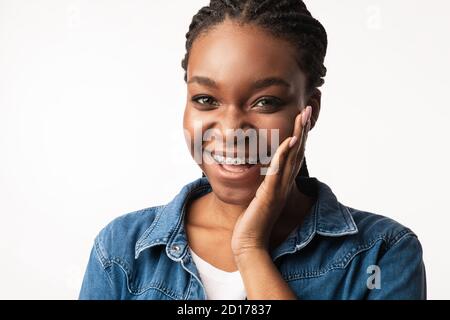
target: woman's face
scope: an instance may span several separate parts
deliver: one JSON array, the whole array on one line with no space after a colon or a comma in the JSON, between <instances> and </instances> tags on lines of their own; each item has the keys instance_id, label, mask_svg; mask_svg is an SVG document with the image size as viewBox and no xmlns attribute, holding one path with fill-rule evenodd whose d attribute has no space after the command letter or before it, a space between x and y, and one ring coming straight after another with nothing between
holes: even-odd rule
<instances>
[{"instance_id":1,"label":"woman's face","mask_svg":"<svg viewBox=\"0 0 450 320\"><path fill-rule=\"evenodd\" d=\"M263 162L261 157L263 150L265 155L270 156L270 151L293 133L294 120L296 116L305 106L305 97L306 77L297 64L295 50L287 41L272 36L259 27L248 25L239 25L229 19L195 39L191 49L187 71L187 100L184 117L184 127L188 145L194 158L208 178L215 195L224 202L239 205L248 205L265 176L260 168L267 167L267 161ZM258 153L259 163L246 165L233 165L216 154L253 162ZM242 132L257 133L241 140ZM199 158L194 149L200 147L202 152Z\"/></svg>"}]
</instances>

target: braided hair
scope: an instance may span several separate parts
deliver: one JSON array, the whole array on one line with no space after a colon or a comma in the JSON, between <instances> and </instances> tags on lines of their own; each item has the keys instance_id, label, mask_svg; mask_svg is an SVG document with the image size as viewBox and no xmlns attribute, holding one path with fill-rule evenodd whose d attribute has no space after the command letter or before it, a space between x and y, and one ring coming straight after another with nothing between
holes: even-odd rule
<instances>
[{"instance_id":1,"label":"braided hair","mask_svg":"<svg viewBox=\"0 0 450 320\"><path fill-rule=\"evenodd\" d=\"M211 28L221 23L227 18L242 24L250 24L258 26L273 35L286 40L294 46L298 53L297 61L301 70L306 73L307 79L306 93L310 94L314 89L323 85L327 69L324 64L327 47L327 34L321 23L313 17L302 0L211 0L208 6L202 7L194 16L186 34L186 53L181 64L185 72L184 79L187 83L187 68L190 51L194 42L200 34L206 33ZM305 158L298 176L309 177Z\"/></svg>"}]
</instances>

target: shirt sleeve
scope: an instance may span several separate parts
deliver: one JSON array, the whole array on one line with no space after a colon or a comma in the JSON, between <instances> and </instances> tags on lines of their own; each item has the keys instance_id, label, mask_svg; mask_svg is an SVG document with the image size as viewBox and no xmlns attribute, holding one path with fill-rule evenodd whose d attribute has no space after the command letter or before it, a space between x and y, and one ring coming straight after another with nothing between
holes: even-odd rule
<instances>
[{"instance_id":1,"label":"shirt sleeve","mask_svg":"<svg viewBox=\"0 0 450 320\"><path fill-rule=\"evenodd\" d=\"M426 277L425 268L422 255L422 247L416 235L412 233L407 233L394 243L380 258L377 266L373 267L374 272L373 277L374 281L371 286L368 284L369 290L367 298L371 300L389 300L393 299L398 300L425 300L427 295L426 288ZM380 273L375 276L375 272ZM378 285L374 282L378 281Z\"/></svg>"},{"instance_id":2,"label":"shirt sleeve","mask_svg":"<svg viewBox=\"0 0 450 320\"><path fill-rule=\"evenodd\" d=\"M107 270L102 263L98 255L97 248L95 247L99 244L95 243L91 251L87 267L84 276L81 288L79 295L79 300L110 300L115 299L113 292L113 284Z\"/></svg>"}]
</instances>

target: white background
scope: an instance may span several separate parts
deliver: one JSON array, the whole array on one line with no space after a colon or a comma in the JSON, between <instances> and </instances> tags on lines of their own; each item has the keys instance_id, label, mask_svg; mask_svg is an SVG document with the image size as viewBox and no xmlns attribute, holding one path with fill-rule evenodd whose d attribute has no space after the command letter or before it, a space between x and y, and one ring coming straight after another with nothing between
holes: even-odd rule
<instances>
[{"instance_id":1,"label":"white background","mask_svg":"<svg viewBox=\"0 0 450 320\"><path fill-rule=\"evenodd\" d=\"M181 122L186 96L181 60L184 55L185 35L192 17L206 1L91 0L53 1L0 0L0 298L73 299L77 297L93 239L100 229L118 215L167 202L187 183L199 177L201 173L190 156L184 142ZM325 25L329 36L329 48L326 64L329 70L323 90L323 107L318 125L309 135L307 154L310 173L330 185L343 204L389 216L413 229L422 241L428 281L428 297L432 299L450 298L448 292L450 264L448 241L450 220L448 206L450 108L448 95L450 82L449 2L444 0L423 1L415 0L311 0L306 2L312 13Z\"/></svg>"}]
</instances>

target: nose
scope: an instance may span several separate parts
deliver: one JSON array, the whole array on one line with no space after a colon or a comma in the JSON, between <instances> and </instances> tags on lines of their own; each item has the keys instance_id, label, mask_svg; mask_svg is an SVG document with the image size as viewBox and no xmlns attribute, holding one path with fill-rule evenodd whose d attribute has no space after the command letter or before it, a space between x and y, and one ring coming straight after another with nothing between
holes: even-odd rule
<instances>
[{"instance_id":1,"label":"nose","mask_svg":"<svg viewBox=\"0 0 450 320\"><path fill-rule=\"evenodd\" d=\"M244 132L248 129L253 127L252 124L248 121L248 117L246 112L242 108L235 104L232 104L223 109L223 113L219 122L221 129L223 137L226 141L232 141L228 139L236 139L236 131L240 129L244 131ZM234 141L238 143L240 141Z\"/></svg>"},{"instance_id":2,"label":"nose","mask_svg":"<svg viewBox=\"0 0 450 320\"><path fill-rule=\"evenodd\" d=\"M221 137L221 141L216 141L215 146L215 150L228 150L225 152L232 152L231 156L250 154L254 155L257 151L258 139L256 129L251 120L251 118L247 111L237 105L229 105L222 110L221 119L217 123L219 124Z\"/></svg>"}]
</instances>

